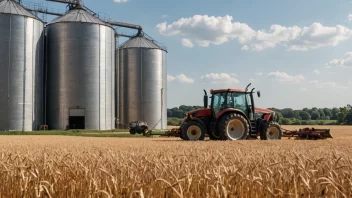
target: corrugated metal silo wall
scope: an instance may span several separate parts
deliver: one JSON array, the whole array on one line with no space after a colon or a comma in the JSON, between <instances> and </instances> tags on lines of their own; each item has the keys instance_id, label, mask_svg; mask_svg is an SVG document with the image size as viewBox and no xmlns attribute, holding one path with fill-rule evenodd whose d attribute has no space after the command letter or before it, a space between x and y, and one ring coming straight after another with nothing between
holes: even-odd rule
<instances>
[{"instance_id":1,"label":"corrugated metal silo wall","mask_svg":"<svg viewBox=\"0 0 352 198\"><path fill-rule=\"evenodd\" d=\"M140 48L122 48L120 51L120 89L119 93L120 101L120 121L124 124L125 128L127 127L129 122L137 120L147 122L150 129L167 129L167 114L166 91L166 52L158 49Z\"/></svg>"},{"instance_id":2,"label":"corrugated metal silo wall","mask_svg":"<svg viewBox=\"0 0 352 198\"><path fill-rule=\"evenodd\" d=\"M115 91L115 118L117 119L115 123L115 127L118 128L119 128L119 119L118 121L119 115L119 60L118 37L116 37L116 41L115 58Z\"/></svg>"},{"instance_id":3,"label":"corrugated metal silo wall","mask_svg":"<svg viewBox=\"0 0 352 198\"><path fill-rule=\"evenodd\" d=\"M109 130L115 128L115 124L114 120L115 114L115 96L114 92L115 66L115 33L113 29L104 25L85 23L72 23L62 22L48 25L48 69L47 73L48 77L47 86L47 117L49 128L54 129L63 129L69 126L69 109L84 109L85 123L85 129L100 130Z\"/></svg>"},{"instance_id":4,"label":"corrugated metal silo wall","mask_svg":"<svg viewBox=\"0 0 352 198\"><path fill-rule=\"evenodd\" d=\"M27 131L38 130L43 121L43 113L42 102L43 91L42 87L43 83L43 67L44 47L43 30L44 26L42 22L33 18L16 15L4 14L0 14L0 87L0 130L6 130Z\"/></svg>"}]
</instances>

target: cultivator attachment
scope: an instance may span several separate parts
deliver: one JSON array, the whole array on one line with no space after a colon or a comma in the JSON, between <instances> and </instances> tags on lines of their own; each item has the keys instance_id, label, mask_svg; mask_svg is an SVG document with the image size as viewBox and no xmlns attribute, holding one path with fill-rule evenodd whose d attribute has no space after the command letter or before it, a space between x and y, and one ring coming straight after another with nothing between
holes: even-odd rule
<instances>
[{"instance_id":1,"label":"cultivator attachment","mask_svg":"<svg viewBox=\"0 0 352 198\"><path fill-rule=\"evenodd\" d=\"M330 129L321 129L309 128L305 128L297 130L289 130L283 129L281 128L283 133L283 137L288 137L290 140L290 138L301 139L315 140L322 139L333 138L330 132Z\"/></svg>"}]
</instances>

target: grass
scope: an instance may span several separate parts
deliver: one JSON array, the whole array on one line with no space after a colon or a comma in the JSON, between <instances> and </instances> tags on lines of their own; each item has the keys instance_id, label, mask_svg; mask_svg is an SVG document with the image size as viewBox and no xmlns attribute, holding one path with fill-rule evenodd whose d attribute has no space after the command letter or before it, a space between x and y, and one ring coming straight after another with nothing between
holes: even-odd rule
<instances>
[{"instance_id":1,"label":"grass","mask_svg":"<svg viewBox=\"0 0 352 198\"><path fill-rule=\"evenodd\" d=\"M222 197L226 198L253 197L352 197L352 152L351 148L352 134L352 127L331 126L333 139L319 141L299 140L261 141L202 141L194 142L182 141L178 138L90 138L59 136L0 136L0 188L0 197L137 197ZM301 126L283 126L291 129L303 127Z\"/></svg>"}]
</instances>

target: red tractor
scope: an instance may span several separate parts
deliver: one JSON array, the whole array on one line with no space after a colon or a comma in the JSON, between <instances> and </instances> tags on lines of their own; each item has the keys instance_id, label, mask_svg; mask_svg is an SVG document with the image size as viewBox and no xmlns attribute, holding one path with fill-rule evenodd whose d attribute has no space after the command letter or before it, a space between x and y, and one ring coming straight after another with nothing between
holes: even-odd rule
<instances>
[{"instance_id":1,"label":"red tractor","mask_svg":"<svg viewBox=\"0 0 352 198\"><path fill-rule=\"evenodd\" d=\"M260 97L260 91L254 92L254 87L250 92L248 89L251 84L249 84L245 90L231 89L211 90L211 103L209 108L208 105L208 96L205 90L204 101L204 108L199 109L186 113L185 117L180 127L171 131L184 140L204 140L206 133L213 140L232 140L255 139L259 136L261 140L274 140L281 139L282 135L281 127L279 125L276 121L275 112L267 109L256 108L254 104L254 93L257 93L257 96Z\"/></svg>"}]
</instances>

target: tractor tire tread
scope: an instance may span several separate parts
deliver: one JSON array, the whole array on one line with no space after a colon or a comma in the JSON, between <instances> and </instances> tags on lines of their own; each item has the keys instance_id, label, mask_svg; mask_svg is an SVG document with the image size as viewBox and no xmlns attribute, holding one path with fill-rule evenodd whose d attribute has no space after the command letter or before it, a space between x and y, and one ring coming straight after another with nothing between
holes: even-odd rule
<instances>
[{"instance_id":1,"label":"tractor tire tread","mask_svg":"<svg viewBox=\"0 0 352 198\"><path fill-rule=\"evenodd\" d=\"M279 123L277 122L273 122L273 121L269 123L269 127L273 126L277 128L278 128L279 132L279 136L278 139L279 141L282 137L282 133L283 134ZM268 140L268 139L266 135L266 130L265 132L260 134L260 139L263 140Z\"/></svg>"},{"instance_id":2,"label":"tractor tire tread","mask_svg":"<svg viewBox=\"0 0 352 198\"><path fill-rule=\"evenodd\" d=\"M229 113L231 114L224 115L221 119L219 126L220 138L222 140L233 140L229 137L228 137L226 132L227 130L227 126L231 120L235 119L239 119L244 125L245 131L244 135L239 139L243 140L241 139L246 139L249 134L249 124L246 118L241 115L237 113Z\"/></svg>"},{"instance_id":3,"label":"tractor tire tread","mask_svg":"<svg viewBox=\"0 0 352 198\"><path fill-rule=\"evenodd\" d=\"M187 130L190 126L194 125L198 126L201 130L201 135L199 139L197 140L204 140L205 136L205 131L204 126L200 123L196 121L190 121L188 122L182 126L181 134L180 135L181 139L189 141L190 140L188 136L187 135Z\"/></svg>"}]
</instances>

